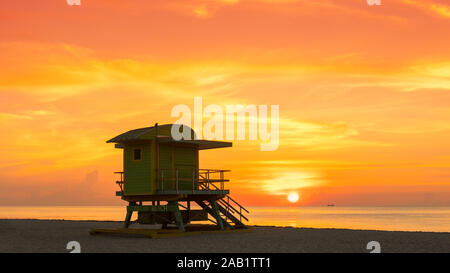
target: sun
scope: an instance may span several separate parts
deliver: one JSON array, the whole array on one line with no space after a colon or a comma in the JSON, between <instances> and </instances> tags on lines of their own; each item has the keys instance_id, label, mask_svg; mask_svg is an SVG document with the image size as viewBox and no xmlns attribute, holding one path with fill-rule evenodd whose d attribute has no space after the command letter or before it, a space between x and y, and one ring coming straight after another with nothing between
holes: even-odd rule
<instances>
[{"instance_id":1,"label":"sun","mask_svg":"<svg viewBox=\"0 0 450 273\"><path fill-rule=\"evenodd\" d=\"M296 203L299 199L299 195L297 193L293 192L293 193L288 194L287 198L289 202L294 203Z\"/></svg>"}]
</instances>

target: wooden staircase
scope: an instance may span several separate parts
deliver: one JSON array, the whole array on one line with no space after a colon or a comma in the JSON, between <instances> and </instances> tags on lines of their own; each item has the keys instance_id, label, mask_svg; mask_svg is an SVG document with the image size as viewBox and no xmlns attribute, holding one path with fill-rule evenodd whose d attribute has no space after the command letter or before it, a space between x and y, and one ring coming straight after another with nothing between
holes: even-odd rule
<instances>
[{"instance_id":1,"label":"wooden staircase","mask_svg":"<svg viewBox=\"0 0 450 273\"><path fill-rule=\"evenodd\" d=\"M248 218L245 216L250 212L248 210L237 202L227 194L221 198L213 201L196 201L197 204L205 210L216 219L215 223L220 226L221 229L228 228L234 229L235 228L247 228L243 221L248 221ZM200 184L200 188L203 190L208 190L204 184ZM213 184L209 184L218 189L220 189Z\"/></svg>"}]
</instances>

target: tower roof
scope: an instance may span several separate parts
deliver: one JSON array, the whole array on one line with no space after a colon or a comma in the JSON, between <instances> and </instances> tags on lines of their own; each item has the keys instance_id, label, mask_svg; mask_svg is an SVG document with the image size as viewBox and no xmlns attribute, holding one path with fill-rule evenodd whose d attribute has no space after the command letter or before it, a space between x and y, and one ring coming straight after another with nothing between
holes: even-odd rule
<instances>
[{"instance_id":1,"label":"tower roof","mask_svg":"<svg viewBox=\"0 0 450 273\"><path fill-rule=\"evenodd\" d=\"M173 124L166 124L164 125L158 125L131 130L121 134L107 141L107 143L123 143L137 141L156 139L160 143L164 143L169 144L171 143L183 145L191 145L196 147L201 150L204 149L208 149L228 147L233 147L231 142L216 141L195 139L191 140L176 140L171 137L171 129ZM191 128L193 138L196 132Z\"/></svg>"},{"instance_id":2,"label":"tower roof","mask_svg":"<svg viewBox=\"0 0 450 273\"><path fill-rule=\"evenodd\" d=\"M107 141L107 143L116 143L125 142L129 141L140 140L142 136L146 135L148 133L152 132L158 126L150 126L152 127L148 127L136 129L131 130L121 134Z\"/></svg>"}]
</instances>

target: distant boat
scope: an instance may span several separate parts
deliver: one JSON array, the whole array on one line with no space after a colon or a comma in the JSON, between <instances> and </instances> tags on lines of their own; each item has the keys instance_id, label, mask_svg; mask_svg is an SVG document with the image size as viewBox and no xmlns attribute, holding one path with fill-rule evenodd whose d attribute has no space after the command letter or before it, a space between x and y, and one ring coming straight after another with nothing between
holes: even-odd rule
<instances>
[{"instance_id":1,"label":"distant boat","mask_svg":"<svg viewBox=\"0 0 450 273\"><path fill-rule=\"evenodd\" d=\"M328 207L334 207L336 205L334 204L327 204Z\"/></svg>"}]
</instances>

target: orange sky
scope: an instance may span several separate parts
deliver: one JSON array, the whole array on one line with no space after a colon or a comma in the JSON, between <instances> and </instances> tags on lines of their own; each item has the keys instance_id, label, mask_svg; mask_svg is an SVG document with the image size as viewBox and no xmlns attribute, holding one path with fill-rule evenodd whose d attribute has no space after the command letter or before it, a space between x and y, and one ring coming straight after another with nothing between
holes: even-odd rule
<instances>
[{"instance_id":1,"label":"orange sky","mask_svg":"<svg viewBox=\"0 0 450 273\"><path fill-rule=\"evenodd\" d=\"M450 205L450 4L446 1L382 0L383 6L368 6L365 0L332 1L288 0L156 1L82 0L82 6L68 6L65 0L27 1L2 1L0 8L0 153L0 205L124 204L113 195L116 188L112 172L121 170L121 153L104 141L129 129L173 122L170 111L177 104L193 105L193 96L203 96L203 104L280 104L280 148L273 152L260 152L258 142L235 141L232 149L202 152L201 167L232 169L230 186L233 196L245 205L288 205L285 194L292 191L300 193L299 205L323 205L331 202L340 205Z\"/></svg>"}]
</instances>

